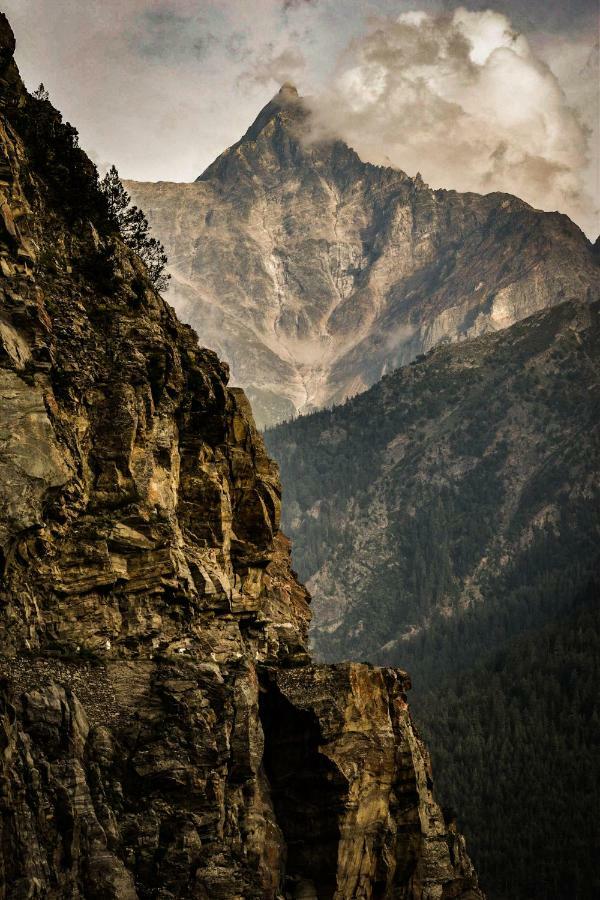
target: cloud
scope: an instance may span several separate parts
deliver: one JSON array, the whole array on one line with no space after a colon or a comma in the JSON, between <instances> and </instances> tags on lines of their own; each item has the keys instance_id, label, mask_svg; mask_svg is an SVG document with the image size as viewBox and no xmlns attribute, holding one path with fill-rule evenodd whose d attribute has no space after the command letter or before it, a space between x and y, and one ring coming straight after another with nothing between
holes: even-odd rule
<instances>
[{"instance_id":1,"label":"cloud","mask_svg":"<svg viewBox=\"0 0 600 900\"><path fill-rule=\"evenodd\" d=\"M299 8L305 6L313 6L317 4L317 0L284 0L283 5L283 9L286 11Z\"/></svg>"},{"instance_id":2,"label":"cloud","mask_svg":"<svg viewBox=\"0 0 600 900\"><path fill-rule=\"evenodd\" d=\"M517 194L535 207L566 212L591 233L598 228L593 203L585 188L582 175L588 161L588 131L569 103L554 73L536 54L525 37L515 30L506 16L490 10L472 12L461 7L450 13L407 12L394 19L373 21L365 37L352 42L342 55L331 87L313 99L313 138L341 137L365 159L380 164L392 164L414 175L418 170L431 186L478 192L504 191Z\"/></svg>"},{"instance_id":3,"label":"cloud","mask_svg":"<svg viewBox=\"0 0 600 900\"><path fill-rule=\"evenodd\" d=\"M384 17L410 8L410 0L367 0L353 4L340 0L299 1L285 9L284 0L105 0L101 4L68 0L5 0L3 7L17 35L17 61L27 84L34 89L42 80L66 118L78 126L83 147L93 147L98 160L114 162L123 176L147 180L192 180L241 135L284 80L294 81L301 92L320 97L320 129L343 136L368 159L422 174L433 186L491 190L498 187L520 194L537 205L562 208L592 233L596 227L579 177L587 179L588 193L598 188L598 59L591 52L595 31L587 21L596 14L594 0L493 0L493 6L513 15L512 21L483 9L492 0L469 0L469 7L481 7L471 20L455 18L456 0L418 0L428 12L393 20ZM470 59L471 41L480 57L488 46L495 48L486 61ZM586 166L586 127L593 130L587 142L597 153ZM527 31L529 43L514 32L511 21ZM506 121L508 114L520 110L523 121Z\"/></svg>"},{"instance_id":4,"label":"cloud","mask_svg":"<svg viewBox=\"0 0 600 900\"><path fill-rule=\"evenodd\" d=\"M595 30L598 16L598 7L597 0L542 0L496 0L492 3L488 0L469 0L468 8L479 12L488 9L492 6L498 12L502 13L518 24L521 30L534 31L540 29L562 33L563 37L569 31L580 31L584 28ZM442 0L441 7L452 10L461 4L453 0Z\"/></svg>"},{"instance_id":5,"label":"cloud","mask_svg":"<svg viewBox=\"0 0 600 900\"><path fill-rule=\"evenodd\" d=\"M273 83L278 85L288 81L294 82L303 71L306 64L303 53L296 47L287 47L276 53L272 44L267 44L245 72L240 76L242 80L248 80L261 85L267 85Z\"/></svg>"},{"instance_id":6,"label":"cloud","mask_svg":"<svg viewBox=\"0 0 600 900\"><path fill-rule=\"evenodd\" d=\"M145 10L131 22L129 31L125 33L131 50L152 61L170 64L174 62L180 63L188 57L202 59L217 39L208 29L203 17L189 12L181 12L164 4L160 4Z\"/></svg>"}]
</instances>

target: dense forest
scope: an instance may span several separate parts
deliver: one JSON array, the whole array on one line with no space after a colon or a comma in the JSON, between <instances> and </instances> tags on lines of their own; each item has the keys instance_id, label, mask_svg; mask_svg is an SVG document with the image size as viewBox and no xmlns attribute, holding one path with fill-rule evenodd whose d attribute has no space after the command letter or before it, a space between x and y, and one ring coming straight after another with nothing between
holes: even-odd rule
<instances>
[{"instance_id":1,"label":"dense forest","mask_svg":"<svg viewBox=\"0 0 600 900\"><path fill-rule=\"evenodd\" d=\"M457 808L484 886L492 900L566 900L596 896L591 872L596 860L591 806L598 803L598 711L594 708L599 649L596 570L600 537L600 332L598 307L567 302L502 331L459 345L439 347L342 406L301 418L266 432L267 446L280 464L284 491L284 528L293 537L295 565L313 593L313 646L324 660L352 658L407 668L413 680L412 709L429 740L442 801Z\"/></svg>"},{"instance_id":2,"label":"dense forest","mask_svg":"<svg viewBox=\"0 0 600 900\"><path fill-rule=\"evenodd\" d=\"M519 636L468 671L446 678L420 696L415 704L417 717L431 749L439 800L458 812L488 900L569 898L575 900L600 897L600 818L597 811L600 794L600 581L597 574L557 621Z\"/></svg>"}]
</instances>

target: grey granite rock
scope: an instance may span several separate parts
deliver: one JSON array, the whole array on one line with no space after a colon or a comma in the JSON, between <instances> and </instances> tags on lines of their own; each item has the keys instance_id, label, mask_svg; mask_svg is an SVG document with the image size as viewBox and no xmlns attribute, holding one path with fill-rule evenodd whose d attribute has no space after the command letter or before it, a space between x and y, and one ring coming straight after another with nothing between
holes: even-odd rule
<instances>
[{"instance_id":1,"label":"grey granite rock","mask_svg":"<svg viewBox=\"0 0 600 900\"><path fill-rule=\"evenodd\" d=\"M310 410L334 404L371 386L385 373L441 343L454 342L504 328L534 312L568 299L591 300L600 297L600 275L591 243L564 214L538 212L514 196L496 193L483 196L433 189L397 170L366 164L343 142L317 143L311 140L310 117L297 93L288 85L263 109L242 140L227 150L193 184L127 182L129 192L146 213L169 254L173 278L169 296L180 316L197 330L202 343L215 348L231 366L233 380L246 390L260 425L269 425Z\"/></svg>"}]
</instances>

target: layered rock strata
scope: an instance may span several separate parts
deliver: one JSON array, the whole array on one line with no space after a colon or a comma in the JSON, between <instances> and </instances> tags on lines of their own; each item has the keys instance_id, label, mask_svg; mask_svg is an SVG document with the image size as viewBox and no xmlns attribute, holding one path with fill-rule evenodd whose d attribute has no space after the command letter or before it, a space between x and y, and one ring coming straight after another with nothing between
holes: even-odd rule
<instances>
[{"instance_id":1,"label":"layered rock strata","mask_svg":"<svg viewBox=\"0 0 600 900\"><path fill-rule=\"evenodd\" d=\"M0 898L37 898L250 900L254 898L413 898L480 897L475 876L454 825L445 825L432 795L427 755L413 729L405 701L406 675L363 666L312 666L306 651L308 596L290 568L289 544L279 531L280 485L242 392L227 387L227 370L152 289L142 264L107 227L92 165L77 147L74 133L47 102L27 95L13 60L14 38L5 17L0 17L0 497Z\"/></svg>"}]
</instances>

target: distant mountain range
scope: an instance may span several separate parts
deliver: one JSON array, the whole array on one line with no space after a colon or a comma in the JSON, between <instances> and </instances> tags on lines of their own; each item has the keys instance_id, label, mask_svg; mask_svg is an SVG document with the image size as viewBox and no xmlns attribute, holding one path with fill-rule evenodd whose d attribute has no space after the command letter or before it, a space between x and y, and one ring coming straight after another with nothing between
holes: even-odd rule
<instances>
[{"instance_id":1,"label":"distant mountain range","mask_svg":"<svg viewBox=\"0 0 600 900\"><path fill-rule=\"evenodd\" d=\"M342 141L311 143L309 112L294 87L285 84L240 140L220 156L193 184L125 182L128 190L143 209L168 252L173 279L169 299L180 315L196 329L203 344L216 349L231 366L233 382L247 390L259 425L269 425L341 401L368 388L386 373L443 342L454 342L504 328L537 311L568 299L591 300L600 297L600 274L593 245L565 215L537 211L515 197L496 193L485 196L430 189L419 176L411 178L399 170L366 164Z\"/></svg>"}]
</instances>

